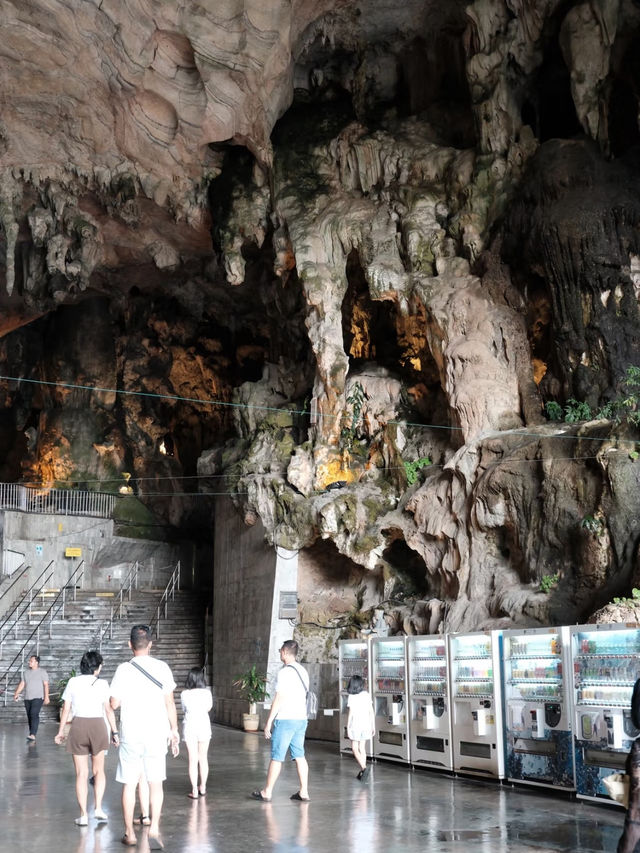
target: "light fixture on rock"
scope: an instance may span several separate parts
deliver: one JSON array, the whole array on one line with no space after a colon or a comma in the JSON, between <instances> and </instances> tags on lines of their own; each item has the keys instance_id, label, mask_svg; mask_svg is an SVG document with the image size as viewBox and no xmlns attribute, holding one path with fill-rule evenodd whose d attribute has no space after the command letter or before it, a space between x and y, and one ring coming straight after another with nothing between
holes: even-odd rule
<instances>
[{"instance_id":1,"label":"light fixture on rock","mask_svg":"<svg viewBox=\"0 0 640 853\"><path fill-rule=\"evenodd\" d=\"M122 475L125 480L125 484L119 487L119 493L122 495L133 495L133 488L129 485L129 481L131 477L131 474L127 472L122 472Z\"/></svg>"}]
</instances>

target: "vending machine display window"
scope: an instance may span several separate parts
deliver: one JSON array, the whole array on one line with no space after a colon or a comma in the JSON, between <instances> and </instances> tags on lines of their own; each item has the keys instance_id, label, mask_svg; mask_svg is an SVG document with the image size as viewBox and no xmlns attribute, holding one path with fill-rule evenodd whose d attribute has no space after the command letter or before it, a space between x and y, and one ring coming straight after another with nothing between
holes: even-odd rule
<instances>
[{"instance_id":1,"label":"vending machine display window","mask_svg":"<svg viewBox=\"0 0 640 853\"><path fill-rule=\"evenodd\" d=\"M433 769L452 769L449 692L448 685L448 657L445 636L407 637L407 651L410 707L410 757L411 763Z\"/></svg>"},{"instance_id":2,"label":"vending machine display window","mask_svg":"<svg viewBox=\"0 0 640 853\"><path fill-rule=\"evenodd\" d=\"M359 675L364 681L365 689L371 692L369 673L369 644L367 640L345 640L338 643L339 662L339 693L340 715L340 751L351 753L351 743L347 735L347 727L348 711L347 704L348 694L347 690L350 678L355 675ZM373 754L372 741L367 741L367 751L369 755Z\"/></svg>"},{"instance_id":3,"label":"vending machine display window","mask_svg":"<svg viewBox=\"0 0 640 853\"><path fill-rule=\"evenodd\" d=\"M635 626L616 625L575 626L571 628L571 640L574 705L574 735L577 796L586 799L609 798L601 780L623 766L634 739L640 734L633 725L630 714L631 697L635 681L640 675L640 630Z\"/></svg>"},{"instance_id":4,"label":"vending machine display window","mask_svg":"<svg viewBox=\"0 0 640 853\"><path fill-rule=\"evenodd\" d=\"M505 697L505 731L506 775L512 781L551 787L561 787L571 790L575 787L570 706L569 657L569 633L567 628L549 629L506 630L503 637L503 674Z\"/></svg>"},{"instance_id":5,"label":"vending machine display window","mask_svg":"<svg viewBox=\"0 0 640 853\"><path fill-rule=\"evenodd\" d=\"M372 685L376 726L376 735L374 739L374 755L399 761L408 762L409 758L405 644L405 638L384 638L376 637L371 640Z\"/></svg>"},{"instance_id":6,"label":"vending machine display window","mask_svg":"<svg viewBox=\"0 0 640 853\"><path fill-rule=\"evenodd\" d=\"M451 681L453 766L456 771L500 778L504 777L504 758L500 667L502 635L501 631L488 631L468 634L448 634Z\"/></svg>"}]
</instances>

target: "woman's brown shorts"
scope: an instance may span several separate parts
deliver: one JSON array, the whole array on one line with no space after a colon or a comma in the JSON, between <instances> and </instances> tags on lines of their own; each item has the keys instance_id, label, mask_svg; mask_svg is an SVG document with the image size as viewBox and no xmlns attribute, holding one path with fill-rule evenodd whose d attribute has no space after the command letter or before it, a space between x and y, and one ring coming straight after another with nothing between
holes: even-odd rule
<instances>
[{"instance_id":1,"label":"woman's brown shorts","mask_svg":"<svg viewBox=\"0 0 640 853\"><path fill-rule=\"evenodd\" d=\"M72 721L66 748L73 755L96 755L109 747L109 735L104 718L90 718L74 717Z\"/></svg>"}]
</instances>

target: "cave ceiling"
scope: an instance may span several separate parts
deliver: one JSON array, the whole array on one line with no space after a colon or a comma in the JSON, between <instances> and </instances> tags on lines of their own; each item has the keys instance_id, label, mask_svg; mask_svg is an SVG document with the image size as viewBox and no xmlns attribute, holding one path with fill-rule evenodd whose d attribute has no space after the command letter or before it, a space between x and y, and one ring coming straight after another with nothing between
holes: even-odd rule
<instances>
[{"instance_id":1,"label":"cave ceiling","mask_svg":"<svg viewBox=\"0 0 640 853\"><path fill-rule=\"evenodd\" d=\"M322 540L374 577L393 630L457 629L581 620L640 581L640 466L636 452L640 354L640 5L634 0L406 0L234 0L181 3L164 0L0 0L0 480L116 489L126 472L138 497L162 524L207 535L215 494L230 493L249 525L260 519L271 542L291 548L315 548Z\"/></svg>"}]
</instances>

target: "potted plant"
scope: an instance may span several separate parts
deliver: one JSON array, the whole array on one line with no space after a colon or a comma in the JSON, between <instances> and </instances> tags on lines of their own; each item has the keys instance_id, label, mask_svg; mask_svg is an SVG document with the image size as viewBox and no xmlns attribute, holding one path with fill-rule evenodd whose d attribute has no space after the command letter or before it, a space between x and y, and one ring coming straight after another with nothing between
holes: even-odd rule
<instances>
[{"instance_id":1,"label":"potted plant","mask_svg":"<svg viewBox=\"0 0 640 853\"><path fill-rule=\"evenodd\" d=\"M64 703L62 696L70 679L77 675L76 669L72 669L66 677L59 679L56 683L58 699L58 720L60 720ZM67 723L65 727L65 737L67 736L71 721L71 713L67 719Z\"/></svg>"},{"instance_id":2,"label":"potted plant","mask_svg":"<svg viewBox=\"0 0 640 853\"><path fill-rule=\"evenodd\" d=\"M243 714L243 725L245 731L257 731L259 727L259 716L257 712L257 703L265 700L269 695L267 688L267 680L266 675L258 672L254 663L246 672L237 676L233 683L240 693L249 703L249 713Z\"/></svg>"}]
</instances>

